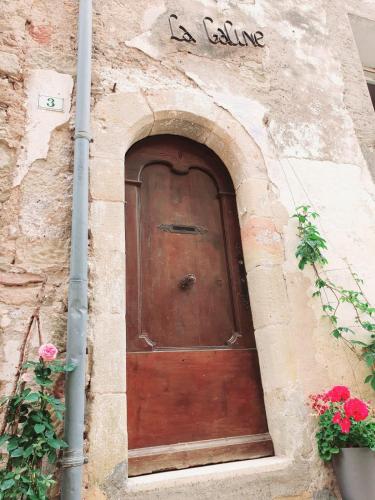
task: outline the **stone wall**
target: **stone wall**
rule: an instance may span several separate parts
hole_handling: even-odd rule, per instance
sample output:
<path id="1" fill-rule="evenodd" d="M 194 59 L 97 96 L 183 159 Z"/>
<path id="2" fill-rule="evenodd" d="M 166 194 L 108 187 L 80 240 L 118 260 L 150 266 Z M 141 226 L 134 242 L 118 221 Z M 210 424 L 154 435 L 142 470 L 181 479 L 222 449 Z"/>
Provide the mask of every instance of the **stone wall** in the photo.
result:
<path id="1" fill-rule="evenodd" d="M 192 0 L 188 3 L 174 0 L 94 1 L 94 33 L 92 107 L 93 140 L 90 168 L 90 322 L 88 377 L 90 381 L 87 420 L 89 462 L 85 479 L 86 498 L 187 498 L 329 499 L 337 495 L 329 470 L 319 464 L 313 444 L 313 423 L 309 423 L 306 395 L 335 383 L 345 383 L 370 396 L 362 384 L 364 369 L 330 337 L 318 303 L 311 297 L 312 273 L 297 271 L 294 251 L 297 240 L 294 220 L 289 219 L 296 204 L 309 203 L 321 213 L 320 227 L 328 242 L 329 274 L 344 284 L 352 282 L 348 264 L 365 280 L 366 294 L 375 302 L 375 195 L 374 182 L 375 118 L 349 22 L 348 13 L 375 20 L 375 6 L 371 0 L 287 0 L 279 3 L 271 0 Z M 126 481 L 126 389 L 125 385 L 124 220 L 123 158 L 128 147 L 140 138 L 157 133 L 173 133 L 188 136 L 211 147 L 227 165 L 235 185 L 269 425 L 278 457 L 240 465 L 215 466 L 192 471 Z M 41 311 L 43 338 L 55 341 L 64 351 L 69 253 L 77 2 L 72 0 L 14 0 L 5 4 L 0 15 L 0 317 L 1 338 L 0 365 L 1 392 L 8 390 L 18 358 L 18 348 L 44 282 Z M 218 27 L 229 18 L 238 29 L 264 32 L 265 47 L 232 47 L 209 44 L 201 22 L 208 15 Z M 171 13 L 196 39 L 196 44 L 170 40 L 168 17 Z M 37 102 L 39 94 L 63 97 L 65 105 L 63 113 L 40 110 Z"/>
<path id="2" fill-rule="evenodd" d="M 2 8 L 0 23 L 0 155 L 1 161 L 0 184 L 0 266 L 1 364 L 1 393 L 7 390 L 18 360 L 18 348 L 24 335 L 30 317 L 39 300 L 42 283 L 46 281 L 44 292 L 40 298 L 42 331 L 44 340 L 51 339 L 64 351 L 65 345 L 67 289 L 71 204 L 72 150 L 70 118 L 70 105 L 75 59 L 73 51 L 75 39 L 76 13 L 75 2 L 36 2 L 26 1 L 5 2 Z M 38 110 L 38 94 L 48 93 L 64 95 L 66 103 L 64 113 L 49 113 Z M 66 26 L 71 28 L 71 38 L 67 33 Z M 38 342 L 34 334 L 34 346 Z M 60 74 L 67 71 L 72 74 Z"/>

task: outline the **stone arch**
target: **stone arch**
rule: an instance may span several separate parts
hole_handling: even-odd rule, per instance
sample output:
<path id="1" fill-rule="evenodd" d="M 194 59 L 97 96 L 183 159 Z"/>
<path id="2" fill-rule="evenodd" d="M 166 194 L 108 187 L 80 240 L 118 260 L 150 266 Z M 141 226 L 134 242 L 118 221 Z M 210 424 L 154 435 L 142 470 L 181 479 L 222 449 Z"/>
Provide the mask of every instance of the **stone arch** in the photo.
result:
<path id="1" fill-rule="evenodd" d="M 286 287 L 281 266 L 284 259 L 284 250 L 278 226 L 279 214 L 273 214 L 268 196 L 270 183 L 260 149 L 242 126 L 226 111 L 217 106 L 209 97 L 192 90 L 160 90 L 151 92 L 117 93 L 105 96 L 97 104 L 93 113 L 93 143 L 90 156 L 90 185 L 91 207 L 90 211 L 91 247 L 90 273 L 91 291 L 90 340 L 92 347 L 92 365 L 91 388 L 89 473 L 93 482 L 100 482 L 119 464 L 126 464 L 127 445 L 126 430 L 125 317 L 125 258 L 124 183 L 125 177 L 124 160 L 126 152 L 134 142 L 150 135 L 163 134 L 177 134 L 205 144 L 219 156 L 228 169 L 235 186 L 244 255 L 260 362 L 269 429 L 274 442 L 276 456 L 291 453 L 290 446 L 285 435 L 285 423 L 279 424 L 283 412 L 282 403 L 273 397 L 279 383 L 289 386 L 294 364 L 286 341 L 275 340 L 279 331 L 288 326 L 289 318 Z M 102 333 L 111 331 L 110 338 Z M 119 429 L 113 436 L 112 428 Z"/>

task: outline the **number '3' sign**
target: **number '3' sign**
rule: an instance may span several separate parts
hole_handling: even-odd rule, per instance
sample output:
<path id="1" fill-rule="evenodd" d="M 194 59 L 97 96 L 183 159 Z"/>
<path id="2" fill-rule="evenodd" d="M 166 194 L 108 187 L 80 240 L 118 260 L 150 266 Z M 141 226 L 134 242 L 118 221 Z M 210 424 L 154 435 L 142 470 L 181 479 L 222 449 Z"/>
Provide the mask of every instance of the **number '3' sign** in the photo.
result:
<path id="1" fill-rule="evenodd" d="M 64 99 L 60 97 L 55 97 L 43 95 L 39 95 L 38 101 L 38 105 L 39 109 L 42 109 L 52 111 L 56 111 L 63 112 L 64 110 Z"/>

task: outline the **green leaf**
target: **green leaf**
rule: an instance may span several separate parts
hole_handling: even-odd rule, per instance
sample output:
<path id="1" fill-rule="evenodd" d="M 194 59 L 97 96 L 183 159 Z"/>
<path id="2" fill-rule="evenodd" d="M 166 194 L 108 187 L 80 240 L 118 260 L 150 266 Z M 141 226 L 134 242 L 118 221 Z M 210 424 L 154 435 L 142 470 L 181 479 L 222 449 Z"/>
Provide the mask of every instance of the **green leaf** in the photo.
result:
<path id="1" fill-rule="evenodd" d="M 11 452 L 10 456 L 13 458 L 19 457 L 23 456 L 24 450 L 22 447 L 18 447 L 20 448 L 17 448 Z"/>
<path id="2" fill-rule="evenodd" d="M 41 416 L 40 412 L 33 412 L 29 414 L 32 421 L 39 423 L 43 421 L 42 414 Z"/>
<path id="3" fill-rule="evenodd" d="M 24 401 L 29 402 L 37 402 L 39 400 L 40 396 L 41 395 L 37 392 L 30 392 L 24 399 Z"/>
<path id="4" fill-rule="evenodd" d="M 368 383 L 372 380 L 373 376 L 371 373 L 370 375 L 369 375 L 365 378 L 364 383 Z"/>
<path id="5" fill-rule="evenodd" d="M 65 364 L 64 369 L 66 372 L 70 372 L 74 370 L 76 368 L 77 364 L 77 363 L 70 362 Z"/>
<path id="6" fill-rule="evenodd" d="M 24 452 L 23 454 L 23 458 L 28 458 L 33 452 L 34 448 L 33 446 L 29 446 Z"/>
<path id="7" fill-rule="evenodd" d="M 299 263 L 298 266 L 300 270 L 303 270 L 307 262 L 307 259 L 306 258 L 302 258 Z"/>
<path id="8" fill-rule="evenodd" d="M 10 437 L 10 435 L 5 433 L 4 434 L 0 436 L 0 446 L 2 446 Z"/>
<path id="9" fill-rule="evenodd" d="M 48 445 L 51 447 L 55 449 L 60 449 L 62 447 L 60 441 L 60 440 L 52 438 L 51 438 L 47 440 Z"/>
<path id="10" fill-rule="evenodd" d="M 57 456 L 56 451 L 51 451 L 48 455 L 48 461 L 50 464 L 54 464 L 56 462 Z"/>
<path id="11" fill-rule="evenodd" d="M 363 328 L 364 328 L 368 331 L 375 331 L 375 325 L 374 323 L 366 322 L 362 322 L 362 324 Z"/>
<path id="12" fill-rule="evenodd" d="M 338 320 L 336 315 L 330 315 L 328 316 L 330 320 L 330 321 L 333 325 L 337 325 L 337 322 Z"/>
<path id="13" fill-rule="evenodd" d="M 41 386 L 44 387 L 49 387 L 53 385 L 53 381 L 47 378 L 39 377 L 41 376 L 36 376 L 35 379 L 36 383 Z"/>
<path id="14" fill-rule="evenodd" d="M 9 439 L 8 443 L 8 447 L 7 447 L 9 452 L 17 448 L 19 443 L 19 438 L 17 436 L 13 436 L 13 437 Z"/>
<path id="15" fill-rule="evenodd" d="M 38 362 L 32 361 L 28 361 L 26 362 L 22 365 L 23 370 L 24 369 L 31 368 L 35 366 L 41 364 Z"/>
<path id="16" fill-rule="evenodd" d="M 41 424 L 35 424 L 34 427 L 35 432 L 38 434 L 43 433 L 45 429 L 45 425 Z"/>
<path id="17" fill-rule="evenodd" d="M 375 362 L 375 354 L 370 352 L 367 352 L 363 357 L 367 365 L 367 366 L 372 367 Z"/>
<path id="18" fill-rule="evenodd" d="M 14 479 L 7 479 L 1 483 L 0 488 L 1 491 L 5 491 L 12 487 L 15 483 Z"/>
<path id="19" fill-rule="evenodd" d="M 333 336 L 337 339 L 341 337 L 342 336 L 340 331 L 338 328 L 336 329 L 331 332 Z"/>
<path id="20" fill-rule="evenodd" d="M 375 375 L 373 375 L 371 382 L 371 386 L 374 391 L 375 389 Z"/>

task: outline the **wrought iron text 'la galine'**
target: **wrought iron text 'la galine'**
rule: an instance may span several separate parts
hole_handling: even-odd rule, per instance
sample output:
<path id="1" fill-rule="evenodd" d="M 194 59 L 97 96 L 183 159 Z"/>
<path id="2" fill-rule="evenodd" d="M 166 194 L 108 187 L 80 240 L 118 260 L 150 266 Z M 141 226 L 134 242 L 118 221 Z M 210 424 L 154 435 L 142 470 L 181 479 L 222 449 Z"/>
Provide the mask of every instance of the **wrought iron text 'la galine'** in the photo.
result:
<path id="1" fill-rule="evenodd" d="M 224 23 L 222 27 L 217 27 L 215 31 L 214 20 L 210 17 L 207 16 L 203 19 L 202 23 L 207 39 L 210 43 L 215 45 L 218 44 L 232 46 L 246 47 L 250 46 L 257 47 L 264 47 L 264 43 L 261 43 L 264 37 L 263 32 L 259 31 L 249 33 L 245 30 L 239 31 L 233 27 L 233 23 L 227 19 Z M 197 43 L 196 38 L 182 25 L 178 23 L 178 16 L 172 13 L 169 17 L 169 24 L 171 35 L 171 39 L 181 42 L 193 43 L 193 44 Z"/>

